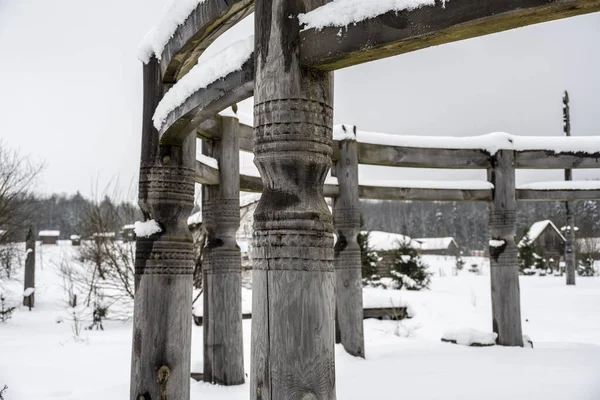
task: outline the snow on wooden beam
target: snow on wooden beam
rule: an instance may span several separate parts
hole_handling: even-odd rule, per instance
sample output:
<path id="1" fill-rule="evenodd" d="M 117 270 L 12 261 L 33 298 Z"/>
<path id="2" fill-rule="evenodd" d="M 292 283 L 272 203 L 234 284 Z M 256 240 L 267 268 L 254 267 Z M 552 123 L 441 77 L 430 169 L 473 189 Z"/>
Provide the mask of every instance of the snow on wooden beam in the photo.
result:
<path id="1" fill-rule="evenodd" d="M 528 169 L 559 169 L 572 168 L 576 169 L 591 168 L 600 168 L 600 152 L 593 153 L 579 152 L 569 152 L 557 153 L 553 151 L 543 150 L 529 150 L 516 153 L 516 167 Z"/>
<path id="2" fill-rule="evenodd" d="M 566 201 L 589 200 L 600 200 L 600 181 L 594 180 L 589 181 L 566 181 L 542 182 L 520 185 L 517 189 L 517 199 L 523 201 Z"/>
<path id="3" fill-rule="evenodd" d="M 425 48 L 508 30 L 524 26 L 600 11 L 600 0 L 497 0 L 477 1 L 473 0 L 447 1 L 443 7 L 441 0 L 436 0 L 436 5 L 396 12 L 392 11 L 346 26 L 329 26 L 321 29 L 315 28 L 305 30 L 301 36 L 301 59 L 305 65 L 324 70 L 330 71 Z"/>

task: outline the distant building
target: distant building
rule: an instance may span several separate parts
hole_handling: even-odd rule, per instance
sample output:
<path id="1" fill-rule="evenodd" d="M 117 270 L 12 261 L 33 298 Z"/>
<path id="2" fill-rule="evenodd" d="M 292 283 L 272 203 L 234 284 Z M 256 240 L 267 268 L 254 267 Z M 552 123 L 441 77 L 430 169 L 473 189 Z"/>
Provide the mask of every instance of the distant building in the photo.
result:
<path id="1" fill-rule="evenodd" d="M 115 232 L 97 232 L 92 235 L 92 238 L 96 241 L 113 241 L 117 238 Z"/>
<path id="2" fill-rule="evenodd" d="M 390 268 L 394 261 L 395 257 L 395 250 L 399 247 L 401 243 L 408 241 L 410 242 L 412 247 L 418 249 L 420 248 L 420 244 L 416 241 L 407 236 L 400 234 L 378 231 L 369 231 L 369 246 L 376 251 L 381 260 L 377 265 L 377 273 L 382 277 L 391 277 Z"/>
<path id="3" fill-rule="evenodd" d="M 71 244 L 74 246 L 79 246 L 81 243 L 81 236 L 77 235 L 70 235 Z"/>
<path id="4" fill-rule="evenodd" d="M 121 233 L 121 237 L 123 241 L 133 241 L 136 239 L 135 232 L 134 228 L 135 228 L 134 224 L 127 224 L 122 227 Z"/>
<path id="5" fill-rule="evenodd" d="M 441 237 L 437 238 L 418 238 L 413 240 L 420 244 L 420 250 L 421 254 L 428 255 L 432 255 L 455 256 L 458 254 L 459 250 L 458 246 L 456 242 L 453 237 Z"/>
<path id="6" fill-rule="evenodd" d="M 566 238 L 561 233 L 559 229 L 549 220 L 534 222 L 526 233 L 536 249 L 540 249 L 544 254 L 537 254 L 543 257 L 548 261 L 549 265 L 553 269 L 560 265 L 560 262 L 563 258 Z M 523 238 L 518 242 L 520 247 L 523 243 Z"/>
<path id="7" fill-rule="evenodd" d="M 39 232 L 38 236 L 41 241 L 42 245 L 56 245 L 59 237 L 60 235 L 60 231 L 58 230 L 43 230 Z"/>

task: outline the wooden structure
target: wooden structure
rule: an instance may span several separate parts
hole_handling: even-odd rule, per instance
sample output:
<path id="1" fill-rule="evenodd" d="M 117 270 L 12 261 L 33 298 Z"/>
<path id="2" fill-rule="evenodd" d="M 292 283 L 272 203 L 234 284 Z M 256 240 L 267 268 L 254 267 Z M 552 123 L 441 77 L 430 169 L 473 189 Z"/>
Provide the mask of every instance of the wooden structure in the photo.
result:
<path id="1" fill-rule="evenodd" d="M 56 245 L 59 237 L 60 235 L 60 231 L 56 230 L 41 230 L 43 231 L 39 231 L 38 236 L 40 240 L 42 245 Z"/>
<path id="2" fill-rule="evenodd" d="M 535 247 L 539 247 L 543 252 L 547 259 L 551 258 L 555 260 L 555 264 L 553 267 L 558 265 L 565 255 L 565 247 L 566 239 L 557 227 L 549 220 L 545 220 L 533 223 L 527 233 L 528 237 L 532 242 Z"/>
<path id="3" fill-rule="evenodd" d="M 165 45 L 144 66 L 144 98 L 139 200 L 145 218 L 157 220 L 163 229 L 149 238 L 136 238 L 136 281 L 131 390 L 131 399 L 189 399 L 191 302 L 193 256 L 191 236 L 184 222 L 193 206 L 194 181 L 208 187 L 208 212 L 221 209 L 228 222 L 222 227 L 214 226 L 208 241 L 212 287 L 231 293 L 238 288 L 238 256 L 230 239 L 235 223 L 228 203 L 239 190 L 263 192 L 254 221 L 252 352 L 250 386 L 252 399 L 335 399 L 334 346 L 336 318 L 342 343 L 353 354 L 364 355 L 361 321 L 355 308 L 360 304 L 355 262 L 356 198 L 489 201 L 492 237 L 504 244 L 492 251 L 494 328 L 502 345 L 522 345 L 514 231 L 515 200 L 565 200 L 600 197 L 599 191 L 545 190 L 515 190 L 514 168 L 598 168 L 598 157 L 541 150 L 518 152 L 504 149 L 493 155 L 479 149 L 425 149 L 361 143 L 332 144 L 332 70 L 437 45 L 532 24 L 600 10 L 599 0 L 540 0 L 447 2 L 406 11 L 392 11 L 346 26 L 302 29 L 296 16 L 324 5 L 327 0 L 207 0 L 199 3 L 186 20 L 174 29 Z M 151 119 L 164 92 L 186 75 L 213 40 L 255 9 L 255 54 L 226 76 L 200 87 L 155 127 Z M 354 178 L 355 161 L 363 164 L 414 167 L 462 168 L 488 168 L 495 189 L 391 188 L 357 184 Z M 239 383 L 240 347 L 226 361 L 215 347 L 239 344 L 241 316 L 236 297 L 218 299 L 211 288 L 204 300 L 213 302 L 204 316 L 205 331 L 225 334 L 220 343 L 205 335 L 211 364 L 203 379 L 228 384 Z M 254 129 L 216 114 L 254 94 Z M 240 150 L 253 151 L 261 177 L 240 175 L 235 181 L 235 146 L 228 141 L 237 136 Z M 194 159 L 196 134 L 207 143 L 205 153 L 217 158 L 219 169 Z M 336 197 L 335 218 L 340 239 L 334 250 L 332 217 L 322 196 Z M 336 167 L 339 185 L 323 184 L 332 160 L 350 164 Z M 340 288 L 346 303 L 336 302 L 334 287 Z M 348 268 L 336 270 L 341 257 L 349 261 Z M 228 331 L 215 325 L 217 321 L 227 324 Z M 214 314 L 219 310 L 227 313 L 223 318 Z"/>
<path id="4" fill-rule="evenodd" d="M 24 293 L 32 292 L 23 298 L 23 305 L 28 306 L 30 310 L 35 305 L 35 293 L 31 289 L 31 288 L 35 289 L 35 253 L 36 241 L 32 229 L 30 228 L 26 237 L 25 275 L 24 276 Z"/>
<path id="5" fill-rule="evenodd" d="M 81 244 L 81 236 L 79 235 L 70 235 L 71 244 L 74 246 L 80 246 Z"/>
<path id="6" fill-rule="evenodd" d="M 573 205 L 568 202 L 565 202 L 566 215 L 565 236 L 565 252 L 564 250 L 566 269 L 566 281 L 567 285 L 575 285 L 575 280 L 577 264 L 575 249 L 575 220 L 573 210 Z M 569 97 L 568 92 L 565 91 L 563 99 L 564 108 L 563 106 L 564 132 L 567 137 L 571 136 L 570 114 Z M 565 171 L 565 181 L 572 181 L 572 170 L 568 167 Z"/>
<path id="7" fill-rule="evenodd" d="M 413 240 L 420 243 L 420 253 L 424 255 L 456 256 L 459 252 L 459 247 L 454 238 L 450 237 L 438 237 L 434 238 L 417 238 Z"/>

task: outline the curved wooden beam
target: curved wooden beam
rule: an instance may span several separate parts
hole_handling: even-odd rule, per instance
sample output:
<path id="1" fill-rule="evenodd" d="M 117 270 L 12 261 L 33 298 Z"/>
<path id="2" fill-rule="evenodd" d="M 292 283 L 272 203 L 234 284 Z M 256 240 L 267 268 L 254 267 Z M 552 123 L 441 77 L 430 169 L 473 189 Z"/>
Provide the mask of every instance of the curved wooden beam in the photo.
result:
<path id="1" fill-rule="evenodd" d="M 490 34 L 534 24 L 600 11 L 600 0 L 470 0 L 448 1 L 443 8 L 440 0 L 436 0 L 436 6 L 426 6 L 411 11 L 391 12 L 343 28 L 337 27 L 328 27 L 321 30 L 310 29 L 301 33 L 301 59 L 305 65 L 315 68 L 330 71 L 442 44 Z"/>
<path id="2" fill-rule="evenodd" d="M 254 11 L 254 0 L 206 0 L 198 5 L 183 24 L 179 26 L 163 50 L 161 56 L 161 70 L 164 84 L 174 84 L 196 64 L 200 56 L 210 44 L 233 25 Z"/>
<path id="3" fill-rule="evenodd" d="M 176 145 L 180 143 L 206 120 L 214 116 L 220 111 L 253 95 L 254 85 L 254 60 L 252 56 L 239 70 L 229 74 L 192 94 L 187 100 L 168 115 L 160 131 L 160 143 L 165 144 L 171 144 Z"/>

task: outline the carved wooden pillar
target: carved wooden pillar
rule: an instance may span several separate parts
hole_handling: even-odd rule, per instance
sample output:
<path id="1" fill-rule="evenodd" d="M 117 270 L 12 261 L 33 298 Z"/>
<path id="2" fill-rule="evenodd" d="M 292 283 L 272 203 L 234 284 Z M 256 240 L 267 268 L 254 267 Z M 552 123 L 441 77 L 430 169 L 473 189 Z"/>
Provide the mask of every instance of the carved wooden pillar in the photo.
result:
<path id="1" fill-rule="evenodd" d="M 329 73 L 304 68 L 299 63 L 299 25 L 296 15 L 323 4 L 325 0 L 256 0 L 255 5 L 255 68 L 254 145 L 255 162 L 261 174 L 264 190 L 254 216 L 253 261 L 253 291 L 251 399 L 307 399 L 335 400 L 334 315 L 334 280 L 332 219 L 323 195 L 324 180 L 331 164 L 333 75 Z"/>
<path id="2" fill-rule="evenodd" d="M 337 240 L 334 250 L 336 278 L 336 342 L 341 343 L 347 352 L 355 356 L 364 357 L 363 309 L 362 286 L 361 252 L 357 240 L 360 229 L 360 207 L 358 185 L 358 155 L 356 137 L 356 127 L 348 126 L 343 129 L 353 129 L 354 139 L 346 139 L 339 142 L 339 159 L 335 165 L 335 169 L 339 184 L 339 197 L 334 200 L 333 207 L 334 226 L 337 233 Z"/>
<path id="3" fill-rule="evenodd" d="M 489 217 L 490 235 L 492 240 L 489 247 L 492 303 L 493 331 L 498 334 L 497 344 L 508 346 L 523 346 L 523 341 L 521 321 L 518 258 L 518 250 L 515 242 L 516 228 L 516 211 L 517 205 L 515 183 L 515 151 L 499 150 L 493 160 L 493 167 L 490 173 L 490 181 L 494 184 L 493 199 L 490 204 Z"/>
<path id="4" fill-rule="evenodd" d="M 576 285 L 576 252 L 574 244 L 575 244 L 575 219 L 573 213 L 574 202 L 565 202 L 566 210 L 566 222 L 565 237 L 566 241 L 565 244 L 565 255 L 566 277 L 566 285 Z"/>
<path id="5" fill-rule="evenodd" d="M 24 286 L 24 290 L 27 290 L 29 288 L 35 288 L 35 251 L 36 243 L 35 236 L 31 228 L 30 228 L 26 237 L 26 248 L 25 263 Z M 31 308 L 34 307 L 35 299 L 35 293 L 31 293 L 31 294 L 23 299 L 23 305 Z"/>
<path id="6" fill-rule="evenodd" d="M 239 126 L 237 118 L 223 117 L 221 124 L 221 140 L 203 144 L 203 154 L 217 158 L 219 165 L 220 185 L 211 186 L 203 185 L 202 207 L 203 223 L 207 236 L 203 257 L 203 300 L 204 360 L 203 381 L 225 385 L 236 385 L 244 382 L 241 295 L 241 254 L 235 238 L 240 222 L 239 191 Z"/>
<path id="7" fill-rule="evenodd" d="M 159 145 L 158 134 L 152 123 L 151 117 L 162 94 L 160 68 L 156 59 L 152 58 L 148 65 L 144 65 L 144 88 L 142 145 L 139 190 L 139 204 L 146 220 L 156 220 L 163 230 L 147 238 L 138 236 L 136 240 L 136 258 L 135 262 L 136 284 L 133 335 L 131 400 L 170 399 L 189 400 L 190 391 L 190 355 L 192 311 L 192 287 L 194 260 L 192 239 L 186 221 L 193 206 L 194 196 L 195 136 L 189 136 L 181 144 Z"/>

